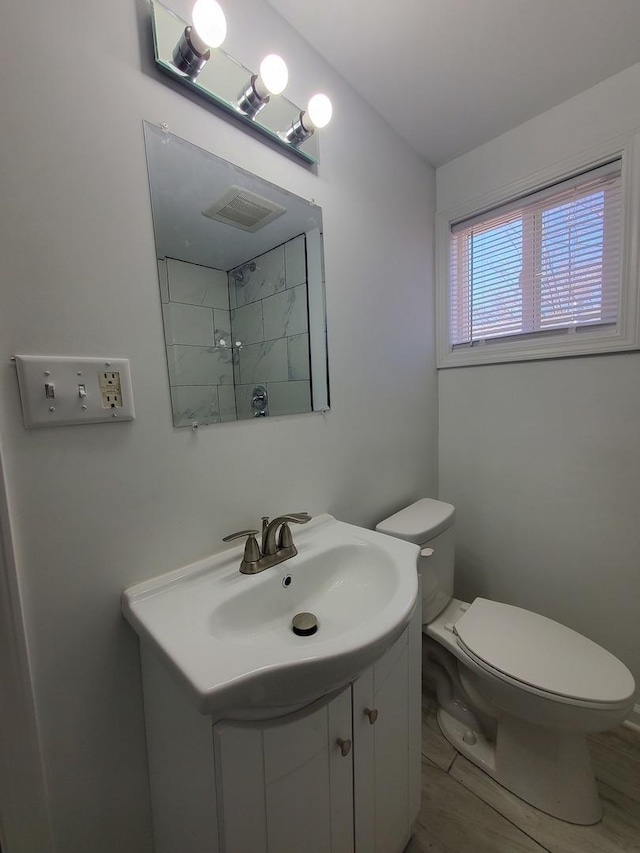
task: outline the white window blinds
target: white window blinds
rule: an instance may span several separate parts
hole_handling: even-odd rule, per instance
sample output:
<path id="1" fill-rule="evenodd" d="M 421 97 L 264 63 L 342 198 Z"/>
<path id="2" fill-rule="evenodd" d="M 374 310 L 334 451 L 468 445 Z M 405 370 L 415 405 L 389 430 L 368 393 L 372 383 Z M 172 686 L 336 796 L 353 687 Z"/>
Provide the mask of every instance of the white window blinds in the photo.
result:
<path id="1" fill-rule="evenodd" d="M 617 160 L 452 226 L 450 243 L 449 306 L 450 345 L 454 348 L 516 336 L 533 336 L 555 334 L 596 326 L 613 326 L 617 323 L 621 280 L 621 161 Z"/>

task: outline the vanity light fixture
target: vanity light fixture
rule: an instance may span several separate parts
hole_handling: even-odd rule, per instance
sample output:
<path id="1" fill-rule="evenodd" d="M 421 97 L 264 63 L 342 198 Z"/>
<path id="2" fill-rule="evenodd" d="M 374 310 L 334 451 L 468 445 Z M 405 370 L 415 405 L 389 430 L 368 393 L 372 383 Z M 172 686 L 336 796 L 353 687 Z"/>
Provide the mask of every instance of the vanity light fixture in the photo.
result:
<path id="1" fill-rule="evenodd" d="M 278 54 L 269 54 L 261 61 L 259 75 L 252 75 L 249 81 L 238 96 L 237 109 L 249 118 L 253 118 L 270 101 L 270 95 L 277 95 L 283 92 L 288 82 L 288 69 L 283 59 Z"/>
<path id="2" fill-rule="evenodd" d="M 332 114 L 332 105 L 330 99 L 325 94 L 319 93 L 312 96 L 308 103 L 306 111 L 301 112 L 298 119 L 293 122 L 289 129 L 282 134 L 282 138 L 294 147 L 298 146 L 312 135 L 316 129 L 325 128 L 331 120 Z"/>
<path id="3" fill-rule="evenodd" d="M 193 26 L 187 26 L 173 51 L 173 61 L 177 69 L 185 74 L 191 79 L 195 79 L 211 56 L 210 49 L 219 47 L 224 41 L 227 31 L 226 19 L 223 10 L 215 0 L 196 0 L 192 13 Z"/>
<path id="4" fill-rule="evenodd" d="M 224 11 L 216 0 L 191 0 L 191 21 L 165 5 L 172 0 L 147 0 L 150 6 L 155 60 L 159 69 L 173 80 L 229 115 L 252 132 L 257 131 L 278 147 L 311 164 L 319 163 L 319 142 L 316 130 L 328 124 L 332 114 L 331 102 L 325 95 L 315 94 L 305 109 L 289 100 L 285 91 L 289 77 L 286 62 L 274 52 L 265 56 L 256 71 L 244 65 L 227 52 L 223 43 L 227 34 L 227 23 Z"/>

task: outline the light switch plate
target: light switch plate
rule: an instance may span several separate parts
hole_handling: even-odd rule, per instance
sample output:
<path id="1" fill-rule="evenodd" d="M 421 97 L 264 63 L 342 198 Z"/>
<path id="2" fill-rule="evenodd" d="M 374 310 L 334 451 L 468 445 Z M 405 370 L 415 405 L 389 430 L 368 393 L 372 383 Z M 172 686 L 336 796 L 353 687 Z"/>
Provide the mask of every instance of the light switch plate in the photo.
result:
<path id="1" fill-rule="evenodd" d="M 62 356 L 15 355 L 25 428 L 34 428 L 104 422 L 115 423 L 131 420 L 135 418 L 129 360 L 124 358 L 78 358 Z"/>

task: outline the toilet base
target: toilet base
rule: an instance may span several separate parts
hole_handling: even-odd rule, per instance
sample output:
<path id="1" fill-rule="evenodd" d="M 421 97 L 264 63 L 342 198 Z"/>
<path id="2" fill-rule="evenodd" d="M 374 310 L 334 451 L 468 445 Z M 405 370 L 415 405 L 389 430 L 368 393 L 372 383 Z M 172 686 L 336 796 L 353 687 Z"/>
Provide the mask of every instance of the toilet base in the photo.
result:
<path id="1" fill-rule="evenodd" d="M 502 717 L 498 724 L 496 742 L 492 743 L 482 734 L 463 725 L 443 709 L 438 709 L 437 718 L 441 731 L 454 748 L 505 788 L 536 808 L 558 819 L 581 825 L 593 825 L 602 818 L 602 809 L 585 737 L 581 735 L 544 728 L 509 716 Z"/>

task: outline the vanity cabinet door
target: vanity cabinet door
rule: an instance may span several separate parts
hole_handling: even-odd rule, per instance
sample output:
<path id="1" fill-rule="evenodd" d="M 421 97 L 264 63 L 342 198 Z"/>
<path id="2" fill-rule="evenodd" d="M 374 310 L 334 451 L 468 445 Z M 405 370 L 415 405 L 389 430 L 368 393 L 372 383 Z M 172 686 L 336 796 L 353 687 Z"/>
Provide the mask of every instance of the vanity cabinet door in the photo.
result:
<path id="1" fill-rule="evenodd" d="M 276 721 L 253 723 L 221 722 L 214 727 L 218 812 L 221 819 L 221 850 L 227 853 L 266 853 L 271 850 L 281 853 L 353 853 L 353 751 L 351 747 L 351 687 L 336 696 L 331 702 Z"/>
<path id="2" fill-rule="evenodd" d="M 411 625 L 383 658 L 367 670 L 353 685 L 354 772 L 355 776 L 355 841 L 357 853 L 401 853 L 409 838 L 412 824 L 419 810 L 420 788 L 420 623 Z"/>

